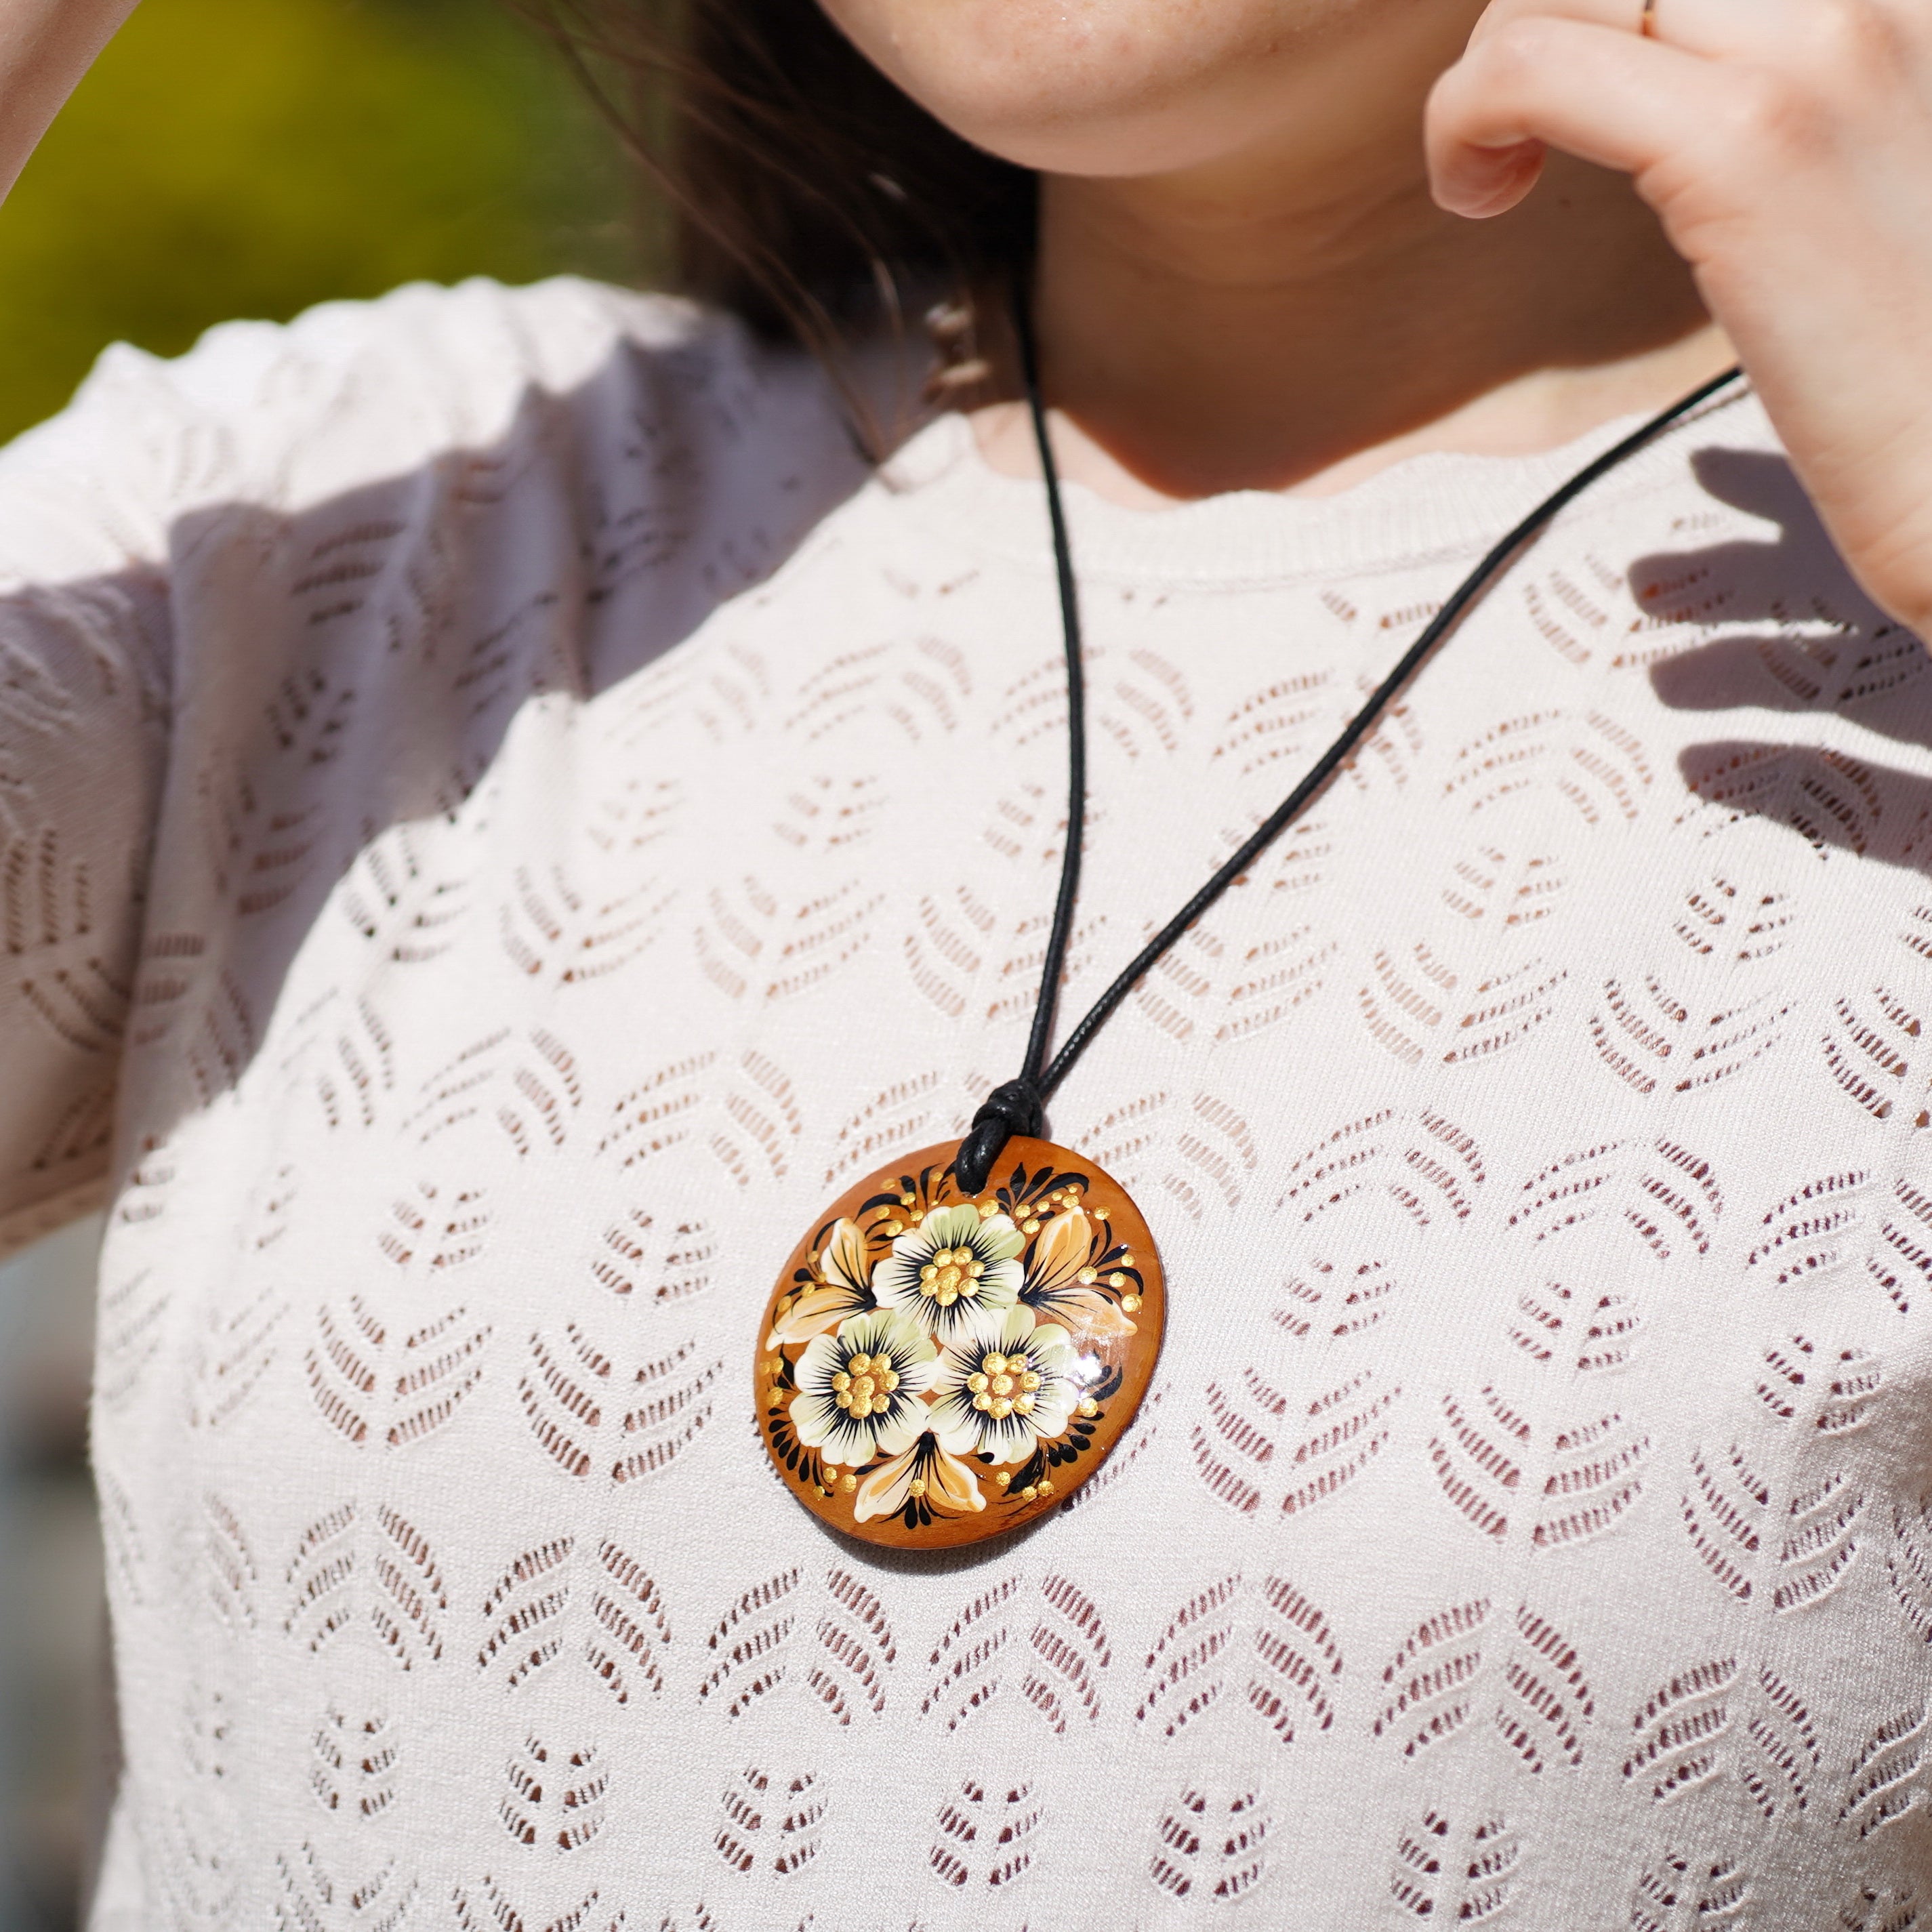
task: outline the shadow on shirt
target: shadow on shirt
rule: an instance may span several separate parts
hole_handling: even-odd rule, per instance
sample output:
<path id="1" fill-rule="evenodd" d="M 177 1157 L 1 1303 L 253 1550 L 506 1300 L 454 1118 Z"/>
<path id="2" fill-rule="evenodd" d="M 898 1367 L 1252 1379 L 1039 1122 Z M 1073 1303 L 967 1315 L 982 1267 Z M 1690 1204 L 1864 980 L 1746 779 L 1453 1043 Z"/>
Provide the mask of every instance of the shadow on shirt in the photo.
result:
<path id="1" fill-rule="evenodd" d="M 1873 737 L 1932 752 L 1932 658 L 1918 637 L 1879 614 L 1850 576 L 1788 464 L 1775 455 L 1718 448 L 1696 452 L 1691 466 L 1712 496 L 1779 526 L 1776 537 L 1646 556 L 1632 566 L 1628 581 L 1646 614 L 1664 622 L 1775 625 L 1761 634 L 1730 634 L 1656 662 L 1649 675 L 1659 700 L 1678 711 L 1726 712 L 1743 709 L 1840 718 L 1856 729 L 1812 728 L 1804 744 L 1770 738 L 1728 738 L 1690 746 L 1678 759 L 1686 787 L 1708 803 L 1785 824 L 1821 850 L 1834 848 L 1932 874 L 1932 776 L 1874 759 Z"/>
<path id="2" fill-rule="evenodd" d="M 164 378 L 120 374 L 154 390 L 93 394 L 0 464 L 0 1222 L 27 1234 L 79 1211 L 105 1178 L 122 1190 L 178 1121 L 214 1103 L 270 1043 L 288 1048 L 282 990 L 299 949 L 350 942 L 376 968 L 433 957 L 450 942 L 461 898 L 427 853 L 438 835 L 502 809 L 606 818 L 596 835 L 623 871 L 670 804 L 638 754 L 634 784 L 592 806 L 566 758 L 511 801 L 486 796 L 506 741 L 530 706 L 614 693 L 777 569 L 870 473 L 826 379 L 802 356 L 754 346 L 734 325 L 712 324 L 691 342 L 650 347 L 622 340 L 586 379 L 565 392 L 527 386 L 488 446 L 437 448 L 416 467 L 322 496 L 314 477 L 355 472 L 370 410 L 397 412 L 399 440 L 432 444 L 441 396 L 416 398 L 394 364 L 325 368 L 287 407 L 290 484 L 242 422 L 199 423 Z M 164 554 L 114 573 L 60 582 L 62 559 L 148 550 L 159 528 Z M 343 1065 L 317 1076 L 350 1110 L 370 1069 Z M 260 482 L 260 500 L 223 501 L 236 472 Z M 730 712 L 728 676 L 696 702 Z"/>

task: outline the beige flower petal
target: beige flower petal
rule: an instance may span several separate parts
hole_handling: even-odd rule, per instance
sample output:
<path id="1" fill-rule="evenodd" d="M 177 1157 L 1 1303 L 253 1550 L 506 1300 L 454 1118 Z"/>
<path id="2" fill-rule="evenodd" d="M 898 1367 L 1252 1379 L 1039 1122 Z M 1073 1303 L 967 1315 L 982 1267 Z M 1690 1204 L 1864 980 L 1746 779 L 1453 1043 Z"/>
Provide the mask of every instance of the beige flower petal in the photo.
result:
<path id="1" fill-rule="evenodd" d="M 915 1472 L 919 1454 L 916 1445 L 874 1469 L 860 1483 L 854 1497 L 854 1522 L 864 1522 L 879 1516 L 896 1515 L 904 1506 Z"/>
<path id="2" fill-rule="evenodd" d="M 986 1506 L 973 1467 L 945 1451 L 928 1435 L 866 1476 L 860 1483 L 854 1496 L 854 1521 L 859 1522 L 898 1514 L 911 1498 L 914 1481 L 923 1481 L 923 1499 L 937 1512 L 952 1514 L 978 1513 Z"/>
<path id="3" fill-rule="evenodd" d="M 802 1344 L 835 1328 L 854 1312 L 854 1292 L 846 1285 L 833 1283 L 812 1286 L 782 1302 L 764 1346 L 769 1349 Z"/>
<path id="4" fill-rule="evenodd" d="M 954 1514 L 981 1512 L 986 1504 L 972 1466 L 939 1448 L 932 1456 L 927 1475 L 926 1501 L 937 1510 Z"/>
<path id="5" fill-rule="evenodd" d="M 1029 1294 L 1048 1292 L 1076 1283 L 1080 1270 L 1087 1264 L 1092 1245 L 1094 1224 L 1084 1210 L 1076 1208 L 1054 1217 L 1037 1238 L 1028 1263 L 1027 1281 Z"/>
<path id="6" fill-rule="evenodd" d="M 818 1258 L 818 1271 L 828 1282 L 842 1282 L 862 1294 L 867 1290 L 870 1273 L 865 1238 L 856 1222 L 843 1216 L 837 1221 Z"/>
<path id="7" fill-rule="evenodd" d="M 1137 1326 L 1108 1297 L 1088 1286 L 1078 1285 L 1056 1292 L 1042 1306 L 1040 1312 L 1051 1316 L 1056 1322 L 1062 1324 L 1076 1340 L 1089 1339 L 1106 1341 L 1123 1339 L 1137 1333 Z"/>

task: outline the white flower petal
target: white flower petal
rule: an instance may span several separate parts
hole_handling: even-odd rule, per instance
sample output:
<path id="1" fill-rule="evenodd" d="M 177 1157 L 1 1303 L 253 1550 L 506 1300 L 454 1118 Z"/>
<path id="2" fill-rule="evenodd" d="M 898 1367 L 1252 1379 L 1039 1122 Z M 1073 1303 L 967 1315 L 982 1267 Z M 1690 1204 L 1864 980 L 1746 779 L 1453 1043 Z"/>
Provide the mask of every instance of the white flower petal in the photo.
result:
<path id="1" fill-rule="evenodd" d="M 974 1245 L 983 1258 L 991 1261 L 1016 1259 L 1024 1249 L 1025 1239 L 1011 1219 L 1003 1212 L 980 1221 Z"/>
<path id="2" fill-rule="evenodd" d="M 902 1238 L 897 1246 L 922 1240 L 927 1253 L 937 1248 L 976 1244 L 983 1224 L 976 1207 L 957 1204 L 936 1208 L 927 1215 L 917 1231 Z"/>
<path id="3" fill-rule="evenodd" d="M 972 1454 L 980 1447 L 981 1414 L 974 1406 L 971 1396 L 962 1385 L 954 1391 L 935 1399 L 926 1409 L 926 1424 L 946 1450 L 958 1456 Z"/>
<path id="4" fill-rule="evenodd" d="M 832 1376 L 836 1373 L 844 1353 L 840 1348 L 837 1336 L 822 1333 L 810 1342 L 798 1362 L 795 1375 L 800 1387 L 829 1388 Z"/>
<path id="5" fill-rule="evenodd" d="M 890 1456 L 897 1455 L 918 1438 L 928 1426 L 930 1412 L 926 1405 L 916 1400 L 896 1401 L 876 1430 L 878 1453 Z"/>
<path id="6" fill-rule="evenodd" d="M 915 1366 L 936 1362 L 938 1346 L 916 1322 L 900 1310 L 881 1308 L 864 1311 L 842 1323 L 837 1331 L 838 1341 L 845 1345 L 845 1352 L 874 1354 L 890 1351 L 902 1372 Z"/>
<path id="7" fill-rule="evenodd" d="M 952 1455 L 962 1456 L 974 1454 L 981 1445 L 978 1412 L 973 1409 L 969 1397 L 963 1406 L 950 1406 L 943 1415 L 936 1406 L 928 1409 L 926 1424 L 941 1448 Z"/>
<path id="8" fill-rule="evenodd" d="M 1027 1418 L 1036 1437 L 1044 1441 L 1054 1439 L 1064 1434 L 1069 1425 L 1078 1397 L 1070 1395 L 1065 1401 L 1039 1400 Z M 1040 1394 L 1044 1397 L 1046 1392 L 1043 1389 Z"/>
<path id="9" fill-rule="evenodd" d="M 1036 1438 L 1028 1418 L 1015 1412 L 1002 1419 L 982 1415 L 978 1451 L 990 1456 L 995 1466 L 1015 1465 L 1026 1460 L 1034 1451 Z"/>
<path id="10" fill-rule="evenodd" d="M 876 1452 L 874 1431 L 864 1423 L 856 1423 L 830 1398 L 802 1391 L 794 1396 L 788 1409 L 797 1438 L 803 1446 L 816 1450 L 825 1462 L 836 1466 L 858 1467 L 871 1460 Z"/>
<path id="11" fill-rule="evenodd" d="M 980 1305 L 990 1308 L 1004 1308 L 1015 1304 L 1024 1282 L 1024 1272 L 1018 1261 L 1009 1258 L 989 1263 L 978 1282 L 976 1299 Z"/>

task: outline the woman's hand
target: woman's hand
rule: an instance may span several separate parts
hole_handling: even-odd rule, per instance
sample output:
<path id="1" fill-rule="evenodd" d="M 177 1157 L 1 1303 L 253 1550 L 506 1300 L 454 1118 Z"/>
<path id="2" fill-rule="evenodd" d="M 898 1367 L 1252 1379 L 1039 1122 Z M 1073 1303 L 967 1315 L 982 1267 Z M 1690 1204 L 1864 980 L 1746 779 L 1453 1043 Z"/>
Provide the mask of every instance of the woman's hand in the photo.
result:
<path id="1" fill-rule="evenodd" d="M 1503 212 L 1530 190 L 1546 143 L 1630 176 L 1694 272 L 1709 308 L 1735 344 L 1810 495 L 1850 566 L 1876 601 L 1922 636 L 1932 639 L 1932 0 L 1657 0 L 1646 22 L 1641 0 L 1492 0 L 1461 60 L 1437 82 L 1427 115 L 1428 156 L 1437 200 L 1472 218 Z"/>
<path id="2" fill-rule="evenodd" d="M 0 199 L 4 196 L 73 88 L 135 6 L 136 0 L 0 0 Z"/>

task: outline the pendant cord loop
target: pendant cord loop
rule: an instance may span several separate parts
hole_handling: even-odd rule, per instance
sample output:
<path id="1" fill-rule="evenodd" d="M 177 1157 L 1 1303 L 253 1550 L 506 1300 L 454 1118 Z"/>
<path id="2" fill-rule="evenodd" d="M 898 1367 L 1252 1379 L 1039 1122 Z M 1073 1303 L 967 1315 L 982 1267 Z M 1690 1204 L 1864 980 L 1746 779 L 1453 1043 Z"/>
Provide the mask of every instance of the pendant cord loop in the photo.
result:
<path id="1" fill-rule="evenodd" d="M 1079 1021 L 1049 1064 L 1046 1059 L 1072 925 L 1084 843 L 1085 778 L 1084 691 L 1076 584 L 1061 495 L 1040 386 L 1026 286 L 1016 289 L 1012 315 L 1046 488 L 1057 569 L 1067 671 L 1070 802 L 1060 886 L 1024 1067 L 1019 1078 L 996 1088 L 977 1112 L 956 1162 L 956 1174 L 966 1193 L 977 1194 L 1010 1134 L 1041 1135 L 1046 1103 L 1094 1036 L 1150 969 L 1305 809 L 1377 724 L 1389 706 L 1502 571 L 1573 500 L 1673 424 L 1743 375 L 1736 366 L 1701 384 L 1598 457 L 1542 500 L 1484 556 L 1291 793 L 1143 948 Z"/>
<path id="2" fill-rule="evenodd" d="M 1026 290 L 1022 285 L 1015 293 L 1014 320 L 1033 430 L 1045 485 L 1054 555 L 1062 625 L 1068 724 L 1068 802 L 1060 880 L 1036 1006 L 1022 1075 L 1017 1083 L 1032 1090 L 1036 1114 L 1043 1107 L 1048 1088 L 1042 1082 L 1076 904 L 1082 857 L 1087 788 L 1084 649 L 1076 581 L 1060 485 L 1039 378 L 1036 348 Z"/>
<path id="3" fill-rule="evenodd" d="M 962 1189 L 968 1194 L 976 1194 L 986 1184 L 987 1176 L 1011 1135 L 1040 1137 L 1044 1126 L 1044 1105 L 1036 1087 L 1022 1078 L 996 1087 L 979 1109 L 955 1159 L 955 1173 Z"/>
<path id="4" fill-rule="evenodd" d="M 1077 899 L 1082 856 L 1087 786 L 1084 657 L 1077 587 L 1058 475 L 1042 394 L 1028 285 L 1017 282 L 1012 299 L 1012 317 L 1036 444 L 1045 485 L 1055 560 L 1064 651 L 1068 727 L 1068 802 L 1059 884 L 1024 1060 L 1020 1076 L 995 1088 L 976 1112 L 955 1165 L 959 1183 L 968 1193 L 978 1193 L 1010 1134 L 1037 1136 L 1044 1127 L 1044 1101 L 1051 1084 L 1043 1078 Z"/>

